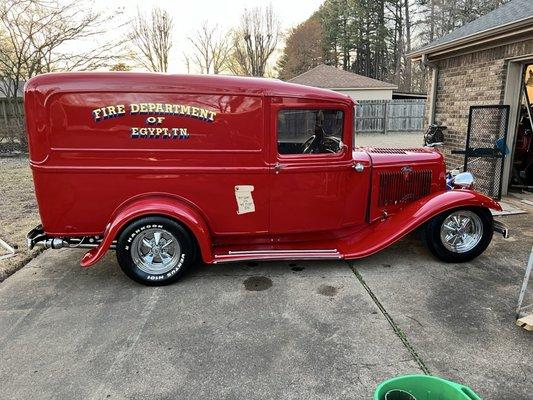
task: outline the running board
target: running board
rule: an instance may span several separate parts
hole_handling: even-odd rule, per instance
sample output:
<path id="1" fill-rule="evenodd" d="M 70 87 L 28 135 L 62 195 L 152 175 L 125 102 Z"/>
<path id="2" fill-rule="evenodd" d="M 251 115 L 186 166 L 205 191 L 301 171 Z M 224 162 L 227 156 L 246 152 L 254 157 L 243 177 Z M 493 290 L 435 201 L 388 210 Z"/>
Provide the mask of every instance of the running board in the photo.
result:
<path id="1" fill-rule="evenodd" d="M 316 259 L 340 259 L 341 255 L 337 249 L 328 249 L 324 250 L 264 250 L 242 251 L 230 251 L 226 254 L 216 254 L 214 257 L 214 263 L 215 263 L 250 260 L 268 260 L 305 259 L 309 260 Z"/>

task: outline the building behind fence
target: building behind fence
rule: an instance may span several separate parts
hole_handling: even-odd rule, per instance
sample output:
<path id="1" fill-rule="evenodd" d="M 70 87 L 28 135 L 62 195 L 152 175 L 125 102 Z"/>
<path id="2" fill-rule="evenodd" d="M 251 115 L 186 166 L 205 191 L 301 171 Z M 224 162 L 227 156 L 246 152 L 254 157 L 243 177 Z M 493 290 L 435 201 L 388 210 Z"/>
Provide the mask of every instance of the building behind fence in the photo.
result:
<path id="1" fill-rule="evenodd" d="M 398 99 L 396 100 L 378 100 L 360 101 L 356 107 L 355 126 L 355 130 L 356 134 L 374 133 L 382 133 L 382 134 L 403 132 L 410 133 L 424 132 L 424 117 L 425 99 Z"/>

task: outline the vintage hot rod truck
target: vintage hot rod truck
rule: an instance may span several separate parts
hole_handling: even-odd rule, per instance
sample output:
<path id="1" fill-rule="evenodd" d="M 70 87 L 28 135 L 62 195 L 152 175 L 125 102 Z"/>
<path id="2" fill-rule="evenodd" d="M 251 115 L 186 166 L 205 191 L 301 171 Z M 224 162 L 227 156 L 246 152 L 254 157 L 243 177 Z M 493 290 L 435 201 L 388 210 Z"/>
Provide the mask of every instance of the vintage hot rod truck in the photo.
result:
<path id="1" fill-rule="evenodd" d="M 81 260 L 82 268 L 94 265 L 111 248 L 115 249 L 120 266 L 129 277 L 144 284 L 165 284 L 176 281 L 194 262 L 215 263 L 255 259 L 356 259 L 375 253 L 419 227 L 430 252 L 445 262 L 463 262 L 480 255 L 487 247 L 495 230 L 506 235 L 507 228 L 493 219 L 489 209 L 501 210 L 497 202 L 473 190 L 473 177 L 465 172 L 447 182 L 443 154 L 431 148 L 397 149 L 353 147 L 354 103 L 349 97 L 331 91 L 285 83 L 277 80 L 220 76 L 188 76 L 134 73 L 70 73 L 41 75 L 30 80 L 25 87 L 25 106 L 31 165 L 42 224 L 28 234 L 29 248 L 39 244 L 49 248 L 91 247 Z"/>

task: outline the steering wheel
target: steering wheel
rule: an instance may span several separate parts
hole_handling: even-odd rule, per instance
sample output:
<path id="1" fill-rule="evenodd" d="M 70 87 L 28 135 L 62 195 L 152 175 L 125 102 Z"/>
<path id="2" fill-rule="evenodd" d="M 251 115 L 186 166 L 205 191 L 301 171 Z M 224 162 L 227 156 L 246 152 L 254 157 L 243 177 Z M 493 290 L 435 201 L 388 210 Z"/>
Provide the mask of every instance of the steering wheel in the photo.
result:
<path id="1" fill-rule="evenodd" d="M 321 148 L 325 134 L 322 128 L 320 126 L 321 133 L 317 133 L 315 129 L 307 129 L 307 133 L 312 135 L 302 144 L 303 151 L 301 152 L 304 154 L 309 154 L 313 153 Z"/>
<path id="2" fill-rule="evenodd" d="M 341 150 L 342 146 L 342 140 L 334 136 L 325 136 L 320 139 L 317 135 L 313 135 L 304 142 L 303 146 L 303 154 L 310 154 L 317 150 L 320 152 L 329 153 L 337 153 Z"/>
<path id="3" fill-rule="evenodd" d="M 342 141 L 340 138 L 333 136 L 327 136 L 323 138 L 322 145 L 324 151 L 330 153 L 337 153 L 341 151 L 343 146 Z"/>
<path id="4" fill-rule="evenodd" d="M 317 141 L 318 143 L 318 140 L 317 135 L 313 135 L 305 141 L 302 146 L 303 150 L 302 153 L 305 154 L 311 154 L 318 146 Z"/>

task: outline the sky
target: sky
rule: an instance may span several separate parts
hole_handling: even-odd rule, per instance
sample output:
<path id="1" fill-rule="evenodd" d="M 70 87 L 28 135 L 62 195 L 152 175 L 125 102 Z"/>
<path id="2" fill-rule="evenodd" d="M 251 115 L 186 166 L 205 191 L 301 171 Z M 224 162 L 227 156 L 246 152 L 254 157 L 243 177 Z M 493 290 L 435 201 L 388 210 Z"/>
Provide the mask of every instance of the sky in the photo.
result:
<path id="1" fill-rule="evenodd" d="M 273 0 L 269 1 L 253 0 L 203 0 L 199 1 L 155 0 L 82 0 L 82 5 L 85 1 L 94 9 L 112 11 L 117 8 L 123 10 L 125 19 L 134 17 L 138 9 L 148 15 L 153 6 L 163 8 L 172 15 L 174 24 L 173 47 L 171 54 L 171 60 L 168 73 L 187 73 L 183 53 L 191 51 L 191 46 L 187 38 L 193 35 L 205 20 L 211 25 L 219 25 L 223 31 L 239 24 L 240 17 L 244 9 L 271 4 L 279 18 L 284 32 L 307 19 L 311 14 L 317 10 L 324 0 Z M 281 51 L 282 45 L 276 55 L 277 57 Z"/>

